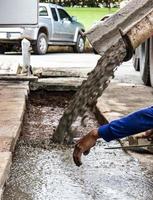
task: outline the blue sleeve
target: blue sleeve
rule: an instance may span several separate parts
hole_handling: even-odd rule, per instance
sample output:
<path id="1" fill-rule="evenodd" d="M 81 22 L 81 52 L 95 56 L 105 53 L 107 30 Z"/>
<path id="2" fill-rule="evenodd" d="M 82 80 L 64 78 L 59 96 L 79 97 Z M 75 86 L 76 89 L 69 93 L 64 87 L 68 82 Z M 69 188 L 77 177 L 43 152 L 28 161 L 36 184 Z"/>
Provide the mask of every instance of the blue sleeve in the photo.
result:
<path id="1" fill-rule="evenodd" d="M 116 120 L 113 121 L 108 124 L 101 126 L 98 130 L 99 136 L 108 142 L 112 140 L 122 138 L 145 131 L 150 130 L 148 129 L 153 129 L 153 106 L 151 107 L 145 108 L 130 114 L 120 119 Z"/>

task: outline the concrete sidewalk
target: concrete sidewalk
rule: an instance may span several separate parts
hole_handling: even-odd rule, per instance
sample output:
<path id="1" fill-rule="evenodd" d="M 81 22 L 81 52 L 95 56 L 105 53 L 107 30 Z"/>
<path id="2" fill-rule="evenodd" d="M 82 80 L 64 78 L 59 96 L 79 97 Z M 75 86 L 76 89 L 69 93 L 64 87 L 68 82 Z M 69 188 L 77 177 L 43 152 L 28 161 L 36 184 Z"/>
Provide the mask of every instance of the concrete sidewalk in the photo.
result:
<path id="1" fill-rule="evenodd" d="M 153 105 L 153 100 L 152 102 L 153 96 L 153 88 L 144 86 L 143 85 L 139 85 L 124 83 L 116 83 L 114 80 L 108 87 L 104 92 L 102 96 L 98 99 L 97 107 L 101 113 L 105 115 L 106 118 L 110 121 L 118 118 L 122 116 L 126 115 L 139 109 L 144 107 L 151 106 Z"/>
<path id="2" fill-rule="evenodd" d="M 11 164 L 12 160 L 12 152 L 14 151 L 16 143 L 20 133 L 26 104 L 26 99 L 29 88 L 28 86 L 28 82 L 0 82 L 0 114 L 1 112 L 0 119 L 0 200 L 2 195 L 4 185 L 8 177 Z"/>

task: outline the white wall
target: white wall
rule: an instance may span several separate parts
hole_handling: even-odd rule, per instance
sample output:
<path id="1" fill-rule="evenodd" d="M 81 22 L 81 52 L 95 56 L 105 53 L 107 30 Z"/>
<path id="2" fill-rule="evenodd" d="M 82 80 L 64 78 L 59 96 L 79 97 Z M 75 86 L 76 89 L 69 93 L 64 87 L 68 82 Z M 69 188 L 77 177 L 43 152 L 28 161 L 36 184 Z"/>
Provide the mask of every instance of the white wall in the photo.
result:
<path id="1" fill-rule="evenodd" d="M 38 16 L 38 0 L 0 0 L 0 25 L 6 25 L 4 24 L 15 25 L 20 25 L 18 24 L 26 25 L 30 25 L 37 24 Z"/>

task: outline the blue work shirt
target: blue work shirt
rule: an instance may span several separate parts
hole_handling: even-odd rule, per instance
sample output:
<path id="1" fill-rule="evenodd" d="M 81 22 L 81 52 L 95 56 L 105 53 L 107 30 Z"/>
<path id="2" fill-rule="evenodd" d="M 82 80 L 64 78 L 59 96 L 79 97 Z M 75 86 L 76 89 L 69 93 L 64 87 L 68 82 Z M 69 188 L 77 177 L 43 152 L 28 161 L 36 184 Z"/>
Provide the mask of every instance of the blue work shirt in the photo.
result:
<path id="1" fill-rule="evenodd" d="M 113 121 L 108 124 L 101 126 L 98 130 L 99 136 L 108 142 L 115 139 L 118 139 L 145 131 L 150 130 L 148 129 L 153 129 L 153 106 L 151 107 L 145 108 L 130 114 L 122 118 Z"/>

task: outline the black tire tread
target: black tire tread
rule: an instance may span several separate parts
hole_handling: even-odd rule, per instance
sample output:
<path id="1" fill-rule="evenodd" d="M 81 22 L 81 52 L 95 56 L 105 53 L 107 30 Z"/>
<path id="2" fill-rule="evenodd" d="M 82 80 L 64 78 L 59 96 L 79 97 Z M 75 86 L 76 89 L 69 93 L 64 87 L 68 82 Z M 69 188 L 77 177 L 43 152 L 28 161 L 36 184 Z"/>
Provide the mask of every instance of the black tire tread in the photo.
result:
<path id="1" fill-rule="evenodd" d="M 33 50 L 35 54 L 42 55 L 44 55 L 47 51 L 47 49 L 45 53 L 42 53 L 40 50 L 38 46 L 38 42 L 39 36 L 40 38 L 43 34 L 44 38 L 45 36 L 47 41 L 47 35 L 46 34 L 41 32 L 41 33 L 38 34 L 38 37 L 36 42 L 33 46 Z"/>
<path id="2" fill-rule="evenodd" d="M 80 52 L 78 45 L 78 42 L 81 36 L 83 39 L 85 44 L 85 41 L 85 39 L 80 35 L 82 34 L 78 34 L 77 41 L 75 45 L 73 47 L 74 54 L 75 53 L 83 53 L 84 50 L 84 48 L 82 52 Z M 85 45 L 84 43 L 84 47 Z"/>

